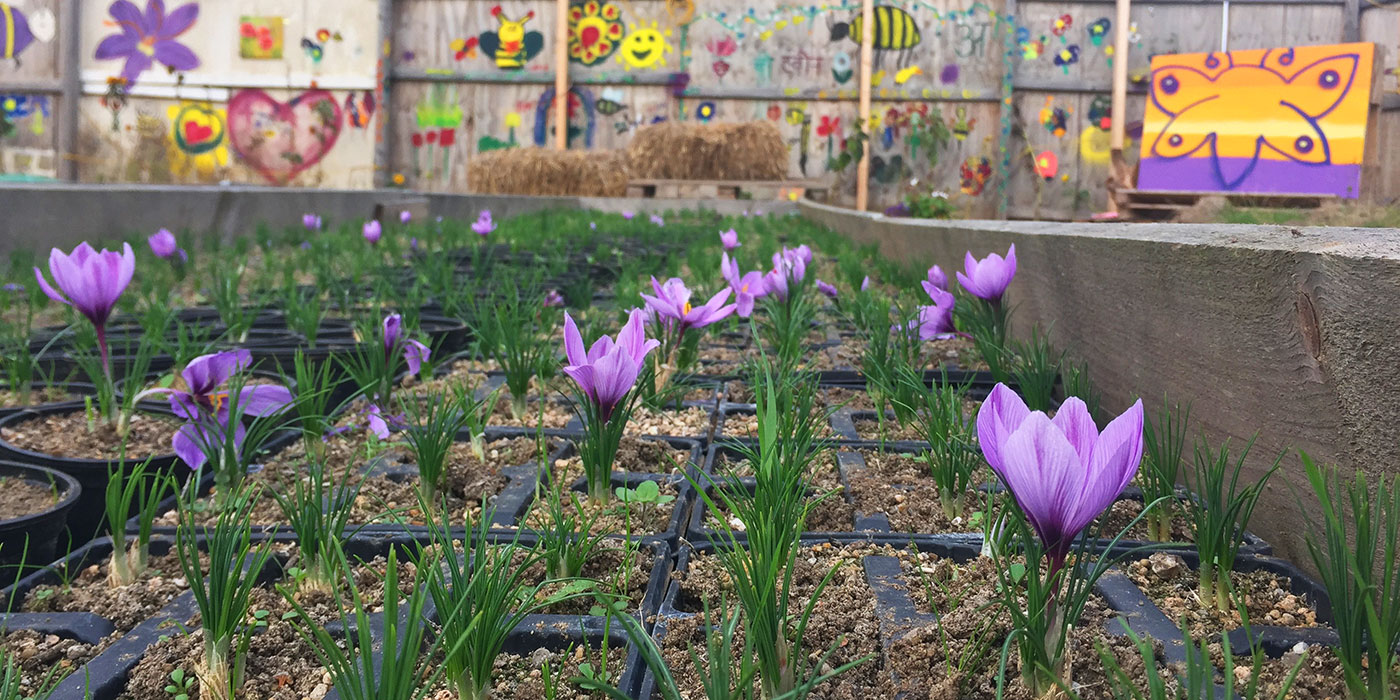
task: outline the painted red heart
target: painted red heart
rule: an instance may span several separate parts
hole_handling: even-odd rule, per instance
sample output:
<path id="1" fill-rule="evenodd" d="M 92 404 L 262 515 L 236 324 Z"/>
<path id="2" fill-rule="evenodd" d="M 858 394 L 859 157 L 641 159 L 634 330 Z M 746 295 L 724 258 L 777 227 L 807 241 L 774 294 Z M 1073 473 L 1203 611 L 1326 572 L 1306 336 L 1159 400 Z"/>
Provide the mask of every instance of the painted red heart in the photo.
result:
<path id="1" fill-rule="evenodd" d="M 209 126 L 201 125 L 196 122 L 191 120 L 184 123 L 184 139 L 187 144 L 194 145 L 202 143 L 209 139 L 213 134 L 213 128 Z"/>
<path id="2" fill-rule="evenodd" d="M 302 172 L 320 162 L 336 143 L 343 125 L 343 113 L 333 95 L 328 91 L 317 89 L 307 90 L 284 104 L 259 89 L 247 89 L 234 94 L 228 104 L 228 128 L 232 147 L 243 162 L 275 184 L 286 184 Z"/>

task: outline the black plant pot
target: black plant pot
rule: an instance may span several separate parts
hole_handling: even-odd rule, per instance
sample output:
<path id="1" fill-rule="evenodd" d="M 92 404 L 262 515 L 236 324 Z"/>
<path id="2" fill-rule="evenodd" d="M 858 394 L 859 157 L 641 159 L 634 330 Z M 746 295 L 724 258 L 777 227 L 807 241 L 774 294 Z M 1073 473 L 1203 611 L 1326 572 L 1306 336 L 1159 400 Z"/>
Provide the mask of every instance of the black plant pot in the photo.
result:
<path id="1" fill-rule="evenodd" d="M 0 460 L 0 479 L 17 479 L 54 491 L 55 501 L 51 506 L 30 514 L 6 520 L 0 520 L 0 580 L 8 585 L 21 564 L 33 565 L 54 560 L 58 542 L 67 524 L 69 514 L 78 502 L 82 489 L 77 480 L 66 474 L 47 468 Z"/>
<path id="2" fill-rule="evenodd" d="M 114 461 L 102 459 L 69 458 L 35 452 L 12 444 L 0 437 L 0 459 L 56 470 L 74 478 L 81 487 L 81 494 L 74 510 L 68 520 L 68 529 L 74 543 L 85 542 L 93 537 L 101 526 L 105 515 L 105 494 L 110 472 L 115 465 Z M 0 419 L 0 429 L 11 428 L 21 423 L 50 415 L 69 413 L 85 410 L 82 402 L 67 402 L 31 408 Z M 151 456 L 148 472 L 173 476 L 182 484 L 192 473 L 176 455 L 170 453 Z M 142 404 L 141 412 L 170 415 L 168 407 L 157 404 Z M 146 460 L 129 458 L 121 465 L 127 473 Z"/>

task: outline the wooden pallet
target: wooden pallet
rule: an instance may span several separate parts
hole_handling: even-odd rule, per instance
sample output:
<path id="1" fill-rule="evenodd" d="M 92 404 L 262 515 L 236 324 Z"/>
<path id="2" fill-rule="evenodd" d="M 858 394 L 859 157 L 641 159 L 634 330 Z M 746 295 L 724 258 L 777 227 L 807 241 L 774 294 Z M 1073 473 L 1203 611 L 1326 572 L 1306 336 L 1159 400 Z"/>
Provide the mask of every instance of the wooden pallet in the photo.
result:
<path id="1" fill-rule="evenodd" d="M 1138 219 L 1166 220 L 1175 217 L 1179 212 L 1195 205 L 1202 199 L 1208 197 L 1223 197 L 1235 206 L 1245 207 L 1313 209 L 1320 207 L 1325 202 L 1338 200 L 1335 195 L 1274 193 L 1233 193 L 1214 191 L 1169 191 L 1147 190 L 1121 190 L 1116 193 L 1119 209 L 1127 218 Z"/>
<path id="2" fill-rule="evenodd" d="M 732 199 L 749 198 L 757 200 L 774 200 L 803 197 L 808 191 L 824 194 L 829 186 L 827 182 L 818 180 L 754 181 L 690 180 L 639 179 L 628 181 L 627 197 L 674 199 L 678 198 L 715 199 Z"/>

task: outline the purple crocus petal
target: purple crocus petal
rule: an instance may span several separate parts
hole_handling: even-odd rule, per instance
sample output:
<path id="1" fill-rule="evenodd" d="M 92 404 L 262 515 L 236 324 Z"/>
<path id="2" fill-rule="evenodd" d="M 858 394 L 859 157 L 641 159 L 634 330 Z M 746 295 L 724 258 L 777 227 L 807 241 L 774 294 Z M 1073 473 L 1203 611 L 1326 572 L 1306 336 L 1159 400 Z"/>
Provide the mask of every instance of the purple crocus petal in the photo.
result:
<path id="1" fill-rule="evenodd" d="M 174 40 L 162 40 L 156 42 L 153 48 L 153 55 L 155 60 L 176 71 L 190 71 L 199 67 L 200 61 L 196 54 L 186 46 Z"/>
<path id="2" fill-rule="evenodd" d="M 635 363 L 640 365 L 648 354 L 661 344 L 657 339 L 647 339 L 644 326 L 645 315 L 642 310 L 634 308 L 629 313 L 629 318 L 617 335 L 616 346 Z"/>
<path id="3" fill-rule="evenodd" d="M 95 58 L 99 60 L 108 60 L 125 57 L 136 52 L 141 37 L 133 32 L 125 32 L 105 37 L 99 44 L 95 52 Z"/>
<path id="4" fill-rule="evenodd" d="M 813 252 L 807 244 L 800 244 L 794 251 L 797 257 L 803 262 L 804 266 L 810 264 L 813 259 Z"/>
<path id="5" fill-rule="evenodd" d="M 567 360 L 570 365 L 579 366 L 586 364 L 587 356 L 582 337 L 575 322 L 566 310 L 564 324 L 565 351 Z"/>
<path id="6" fill-rule="evenodd" d="M 563 368 L 564 373 L 575 381 L 583 393 L 590 401 L 597 402 L 597 398 L 594 379 L 593 366 L 589 364 L 584 364 L 580 365 L 568 365 Z"/>
<path id="7" fill-rule="evenodd" d="M 736 304 L 736 313 L 741 318 L 747 318 L 751 317 L 755 303 L 754 295 L 741 292 L 737 295 Z"/>
<path id="8" fill-rule="evenodd" d="M 1099 432 L 1085 403 L 1077 397 L 1068 397 L 1057 411 L 1052 422 L 1066 437 L 1074 448 L 1082 463 L 1089 464 L 1092 451 L 1099 437 Z"/>
<path id="9" fill-rule="evenodd" d="M 732 228 L 720 233 L 721 241 L 723 247 L 725 251 L 730 251 L 742 246 L 738 239 L 737 231 Z"/>
<path id="10" fill-rule="evenodd" d="M 172 446 L 177 457 L 193 470 L 198 470 L 207 460 L 204 446 L 210 443 L 205 430 L 194 423 L 187 423 L 178 429 L 172 439 Z"/>
<path id="11" fill-rule="evenodd" d="M 621 214 L 625 220 L 630 220 L 634 218 L 635 214 L 631 211 L 623 211 Z"/>
<path id="12" fill-rule="evenodd" d="M 223 385 L 236 373 L 247 367 L 251 361 L 251 354 L 246 348 L 204 355 L 191 360 L 182 372 L 182 376 L 191 394 L 197 397 L 211 394 L 217 388 Z"/>
<path id="13" fill-rule="evenodd" d="M 610 417 L 613 409 L 620 403 L 635 382 L 640 368 L 623 352 L 612 352 L 593 364 L 593 377 L 597 401 L 605 418 Z"/>
<path id="14" fill-rule="evenodd" d="M 1092 454 L 1086 462 L 1088 473 L 1087 479 L 1070 523 L 1074 533 L 1079 532 L 1108 508 L 1136 474 L 1140 465 L 1143 449 L 1143 404 L 1138 400 L 1126 411 L 1108 424 L 1093 446 Z"/>
<path id="15" fill-rule="evenodd" d="M 733 314 L 735 309 L 735 305 L 724 305 L 733 291 L 727 288 L 721 290 L 711 297 L 703 306 L 693 307 L 688 311 L 683 310 L 681 322 L 693 328 L 702 328 L 724 319 Z"/>
<path id="16" fill-rule="evenodd" d="M 164 39 L 170 39 L 183 33 L 189 29 L 198 17 L 199 7 L 197 3 L 187 3 L 172 11 L 166 16 L 159 33 L 160 37 Z"/>
<path id="17" fill-rule="evenodd" d="M 168 259 L 176 255 L 178 248 L 176 240 L 173 234 L 167 229 L 162 228 L 148 238 L 148 244 L 153 254 L 162 259 Z"/>
<path id="18" fill-rule="evenodd" d="M 860 291 L 864 292 L 868 290 L 871 284 L 871 280 L 869 276 L 865 276 L 862 281 L 860 287 Z"/>
<path id="19" fill-rule="evenodd" d="M 37 282 L 40 288 L 50 299 L 66 305 L 72 305 L 68 299 L 52 287 L 46 280 L 44 276 L 38 267 L 33 268 Z"/>
<path id="20" fill-rule="evenodd" d="M 927 274 L 927 283 L 938 288 L 946 291 L 948 287 L 948 279 L 946 273 L 936 264 L 928 269 Z"/>
<path id="21" fill-rule="evenodd" d="M 365 223 L 362 228 L 362 235 L 369 243 L 374 244 L 380 240 L 382 233 L 382 228 L 379 220 L 370 220 Z"/>
<path id="22" fill-rule="evenodd" d="M 607 336 L 601 336 L 589 349 L 587 355 L 587 362 L 591 364 L 595 364 L 604 357 L 612 352 L 616 346 L 614 339 Z"/>
<path id="23" fill-rule="evenodd" d="M 239 393 L 238 405 L 243 414 L 259 417 L 275 415 L 287 409 L 295 399 L 288 388 L 278 385 L 255 385 L 243 387 Z"/>
<path id="24" fill-rule="evenodd" d="M 393 348 L 399 343 L 403 336 L 402 331 L 402 320 L 400 314 L 394 313 L 386 316 L 382 322 L 382 332 L 384 347 L 386 353 L 392 352 Z"/>
<path id="25" fill-rule="evenodd" d="M 926 280 L 921 282 L 921 285 L 928 296 L 936 301 L 939 297 L 939 293 L 944 293 L 944 289 Z"/>
<path id="26" fill-rule="evenodd" d="M 833 299 L 838 298 L 838 291 L 834 286 L 819 279 L 816 279 L 815 286 L 819 292 Z"/>
<path id="27" fill-rule="evenodd" d="M 404 344 L 404 358 L 410 374 L 416 375 L 420 372 L 422 364 L 429 359 L 431 352 L 429 348 L 419 341 L 410 339 Z"/>
<path id="28" fill-rule="evenodd" d="M 376 404 L 371 404 L 366 410 L 367 429 L 380 440 L 388 439 L 390 435 L 389 427 L 382 415 L 381 410 Z"/>
<path id="29" fill-rule="evenodd" d="M 1003 471 L 1002 476 L 1018 503 L 1052 555 L 1063 555 L 1078 530 L 1070 531 L 1068 519 L 1085 483 L 1086 470 L 1068 439 L 1042 412 L 1030 413 L 1002 446 Z"/>
<path id="30" fill-rule="evenodd" d="M 202 417 L 199 405 L 194 396 L 186 392 L 175 390 L 170 390 L 168 399 L 171 410 L 177 417 L 191 421 L 197 421 Z"/>
<path id="31" fill-rule="evenodd" d="M 1002 445 L 1007 437 L 1023 422 L 1030 411 L 1020 396 L 1002 383 L 998 383 L 980 407 L 977 419 L 977 428 L 979 443 L 985 459 L 994 471 L 1000 475 L 1003 471 L 1001 452 Z"/>
<path id="32" fill-rule="evenodd" d="M 723 278 L 733 287 L 738 287 L 740 283 L 740 268 L 737 260 L 730 258 L 726 251 L 721 258 L 721 273 Z"/>

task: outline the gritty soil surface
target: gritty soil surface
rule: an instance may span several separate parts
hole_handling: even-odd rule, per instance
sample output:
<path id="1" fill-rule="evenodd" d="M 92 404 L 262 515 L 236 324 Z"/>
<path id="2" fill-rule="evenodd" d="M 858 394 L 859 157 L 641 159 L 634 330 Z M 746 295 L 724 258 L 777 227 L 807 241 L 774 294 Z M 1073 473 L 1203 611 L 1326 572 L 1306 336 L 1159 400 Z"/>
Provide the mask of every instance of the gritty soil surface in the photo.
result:
<path id="1" fill-rule="evenodd" d="M 829 493 L 808 515 L 805 530 L 811 532 L 851 532 L 854 522 L 854 509 L 848 501 L 842 485 L 834 451 L 828 451 L 814 460 L 810 468 L 808 489 L 812 495 L 811 500 Z M 716 458 L 713 477 L 721 484 L 725 484 L 729 476 L 750 477 L 754 474 L 751 464 L 746 458 L 720 453 Z M 713 499 L 718 507 L 718 512 L 706 506 L 704 527 L 714 532 L 722 530 L 722 524 L 715 518 L 723 517 L 736 532 L 742 532 L 745 527 L 743 522 L 729 512 L 720 496 L 714 495 Z"/>
<path id="2" fill-rule="evenodd" d="M 867 392 L 862 388 L 829 387 L 823 390 L 827 407 L 835 408 L 845 408 L 852 411 L 869 410 L 874 410 L 874 404 Z"/>
<path id="3" fill-rule="evenodd" d="M 867 419 L 857 419 L 853 421 L 860 440 L 922 441 L 927 437 L 923 430 L 916 424 L 905 425 L 891 418 L 885 421 L 883 425 L 876 419 L 871 418 Z"/>
<path id="4" fill-rule="evenodd" d="M 679 499 L 684 483 L 683 473 L 691 458 L 688 450 L 674 448 L 666 443 L 625 436 L 621 441 L 613 467 L 614 475 L 624 472 L 638 472 L 673 476 L 659 483 L 661 496 L 673 498 L 665 504 L 624 503 L 614 496 L 601 504 L 579 493 L 576 499 L 566 494 L 561 506 L 566 516 L 581 516 L 586 520 L 596 517 L 590 533 L 607 533 L 655 534 L 667 530 L 675 508 L 684 506 Z M 572 486 L 584 476 L 581 458 L 575 456 L 554 461 L 551 478 Z M 526 527 L 552 527 L 552 520 L 544 501 L 536 501 L 524 519 Z"/>
<path id="5" fill-rule="evenodd" d="M 57 386 L 41 386 L 32 388 L 27 397 L 20 392 L 16 392 L 5 388 L 0 388 L 0 408 L 17 408 L 42 405 L 42 404 L 63 402 L 79 398 L 77 395 L 71 394 L 61 387 Z"/>
<path id="6" fill-rule="evenodd" d="M 946 700 L 997 697 L 998 668 L 1002 646 L 1010 630 L 1010 615 L 1000 607 L 1001 595 L 995 565 L 991 559 L 979 557 L 962 564 L 928 553 L 899 553 L 905 581 L 920 612 L 939 617 L 917 625 L 892 644 L 889 653 L 891 669 L 898 676 L 900 689 L 920 692 L 918 696 Z M 1105 624 L 1116 616 L 1096 595 L 1091 597 L 1071 635 L 1069 668 L 1075 692 L 1083 700 L 1107 700 L 1114 697 L 1107 687 L 1098 648 L 1114 656 L 1138 687 L 1145 687 L 1145 673 L 1162 673 L 1162 669 L 1146 669 L 1138 652 L 1127 638 L 1105 633 Z M 1006 673 L 1006 697 L 1030 700 L 1034 697 L 1021 683 L 1018 656 L 1013 644 Z"/>
<path id="7" fill-rule="evenodd" d="M 596 673 L 604 667 L 601 650 L 580 645 L 564 650 L 538 649 L 527 654 L 502 653 L 496 660 L 493 669 L 493 685 L 490 697 L 505 700 L 580 700 L 599 697 L 596 693 L 585 692 L 572 683 L 571 679 L 581 676 L 580 666 L 587 663 Z M 626 666 L 627 649 L 615 643 L 607 651 L 606 673 L 610 682 L 616 684 Z M 439 688 L 427 695 L 426 700 L 457 700 L 458 696 L 443 683 L 439 683 Z M 546 694 L 546 683 L 553 684 L 554 694 Z M 544 677 L 547 670 L 551 678 Z"/>
<path id="8" fill-rule="evenodd" d="M 419 483 L 412 453 L 400 442 L 380 443 L 385 450 L 378 455 L 378 468 L 363 476 L 360 471 L 369 461 L 366 455 L 367 440 L 360 434 L 345 434 L 326 442 L 329 470 L 326 480 L 331 489 L 352 468 L 351 483 L 360 483 L 360 492 L 352 504 L 349 524 L 395 523 L 427 524 L 419 504 Z M 508 480 L 501 472 L 503 468 L 526 464 L 536 459 L 538 446 L 532 437 L 498 439 L 484 445 L 485 460 L 479 460 L 468 442 L 457 442 L 450 450 L 446 465 L 444 497 L 455 521 L 465 513 L 477 518 L 481 513 L 483 501 L 489 506 Z M 296 442 L 271 458 L 265 468 L 248 476 L 247 488 L 262 487 L 261 494 L 253 509 L 252 523 L 264 525 L 286 523 L 282 510 L 272 493 L 289 494 L 295 481 L 307 479 L 304 444 Z M 178 520 L 173 510 L 157 518 L 156 525 L 173 527 Z M 217 512 L 207 507 L 198 514 L 208 524 L 217 520 Z M 551 441 L 550 450 L 557 448 L 561 443 Z"/>
<path id="9" fill-rule="evenodd" d="M 58 494 L 53 486 L 39 484 L 28 480 L 15 477 L 0 477 L 0 522 L 42 512 L 51 508 L 58 500 Z"/>
<path id="10" fill-rule="evenodd" d="M 633 435 L 651 435 L 698 438 L 709 438 L 712 423 L 712 411 L 702 407 L 687 407 L 679 409 L 656 410 L 639 406 L 634 412 L 625 431 Z"/>
<path id="11" fill-rule="evenodd" d="M 513 414 L 511 408 L 511 399 L 508 393 L 504 391 L 498 397 L 496 407 L 487 421 L 488 425 L 494 426 L 560 429 L 566 428 L 575 417 L 572 407 L 562 399 L 549 399 L 543 402 L 543 413 L 541 413 L 541 400 L 533 396 L 529 398 L 525 412 L 517 419 Z"/>
<path id="12" fill-rule="evenodd" d="M 937 485 L 926 462 L 920 455 L 860 450 L 866 468 L 847 470 L 847 481 L 856 512 L 868 514 L 882 513 L 887 516 L 892 532 L 957 533 L 979 531 L 978 527 L 969 520 L 973 513 L 987 510 L 988 495 L 971 488 L 962 494 L 958 504 L 961 514 L 950 515 L 944 510 Z M 976 484 L 989 475 L 979 471 L 970 482 Z"/>
<path id="13" fill-rule="evenodd" d="M 924 344 L 924 357 L 923 370 L 937 370 L 944 367 L 974 370 L 983 370 L 987 368 L 971 339 L 959 337 L 930 341 Z M 836 369 L 860 369 L 866 346 L 865 340 L 858 338 L 843 338 L 841 344 L 832 350 L 833 361 Z"/>
<path id="14" fill-rule="evenodd" d="M 22 612 L 91 612 L 110 621 L 119 633 L 125 633 L 157 612 L 174 598 L 188 588 L 178 557 L 172 551 L 169 555 L 150 556 L 146 571 L 132 584 L 114 588 L 109 582 L 110 560 L 83 568 L 68 585 L 49 585 L 37 587 L 27 593 L 23 602 Z"/>
<path id="15" fill-rule="evenodd" d="M 890 678 L 880 654 L 880 620 L 872 591 L 867 584 L 860 556 L 890 549 L 863 544 L 840 545 L 822 544 L 800 548 L 793 573 L 791 601 L 794 610 L 803 609 L 831 568 L 840 565 L 818 599 L 806 631 L 804 649 L 818 657 L 828 649 L 835 648 L 826 663 L 827 670 L 871 654 L 875 657 L 819 687 L 813 697 L 835 700 L 851 700 L 895 697 Z M 662 653 L 685 698 L 705 698 L 689 649 L 693 646 L 703 658 L 705 647 L 703 615 L 669 620 L 665 637 L 661 641 Z M 722 595 L 730 606 L 736 605 L 731 581 L 718 557 L 702 553 L 691 559 L 688 572 L 676 575 L 681 584 L 677 605 L 685 612 L 701 613 L 707 600 L 716 616 Z M 735 659 L 742 650 L 744 633 L 741 625 L 733 644 Z"/>
<path id="16" fill-rule="evenodd" d="M 16 447 L 47 455 L 68 458 L 105 460 L 120 458 L 124 440 L 110 427 L 99 425 L 90 430 L 84 411 L 78 410 L 69 413 L 51 414 L 12 424 L 0 432 L 0 438 Z M 138 413 L 132 417 L 125 441 L 125 454 L 127 459 L 139 459 L 173 453 L 172 438 L 183 421 L 172 416 Z"/>
<path id="17" fill-rule="evenodd" d="M 724 387 L 723 401 L 730 403 L 754 403 L 755 399 L 754 392 L 747 382 L 739 380 L 733 380 L 726 383 Z"/>
<path id="18" fill-rule="evenodd" d="M 268 586 L 255 588 L 250 606 L 251 613 L 267 623 L 253 638 L 248 651 L 244 685 L 236 696 L 243 700 L 297 700 L 323 697 L 331 686 L 330 678 L 317 659 L 313 650 L 298 634 L 292 605 L 280 593 Z M 197 616 L 185 622 L 185 633 L 173 626 L 169 636 L 153 646 L 131 672 L 122 700 L 169 700 L 170 696 L 164 689 L 172 672 L 180 668 L 188 675 L 195 673 L 203 654 L 203 633 Z M 383 599 L 384 559 L 378 559 L 356 566 L 351 570 L 366 606 L 372 610 L 380 607 Z M 305 610 L 311 624 L 321 625 L 342 619 L 342 609 L 335 594 L 308 591 L 298 594 L 298 601 Z M 412 563 L 400 563 L 400 590 L 407 590 L 411 585 L 414 569 Z M 193 700 L 200 698 L 196 682 L 189 697 Z M 341 591 L 342 600 L 349 593 Z"/>
<path id="19" fill-rule="evenodd" d="M 41 688 L 50 688 L 96 656 L 103 647 L 80 642 L 53 634 L 46 634 L 28 630 L 17 630 L 0 636 L 0 648 L 14 660 L 20 672 L 19 695 L 26 698 L 36 695 Z"/>
<path id="20" fill-rule="evenodd" d="M 1125 567 L 1129 576 L 1162 610 L 1173 621 L 1186 620 L 1194 639 L 1242 627 L 1241 615 L 1232 607 L 1227 611 L 1220 611 L 1211 600 L 1203 602 L 1199 593 L 1199 576 L 1179 556 L 1158 552 L 1147 558 L 1130 563 Z M 1290 579 L 1265 571 L 1241 572 L 1230 572 L 1235 601 L 1244 600 L 1251 624 L 1290 627 L 1313 627 L 1319 624 L 1311 600 L 1289 592 Z"/>
<path id="21" fill-rule="evenodd" d="M 1140 500 L 1124 499 L 1115 502 L 1106 516 L 1102 516 L 1098 522 L 1103 524 L 1102 536 L 1107 539 L 1115 537 L 1136 518 L 1143 512 L 1144 505 Z M 1193 530 L 1184 517 L 1178 512 L 1173 518 L 1171 524 L 1171 540 L 1175 542 L 1194 542 Z M 1124 539 L 1143 541 L 1149 539 L 1145 518 L 1133 524 L 1124 536 Z M 1089 532 L 1094 532 L 1094 528 L 1098 527 L 1098 523 L 1090 526 Z"/>

